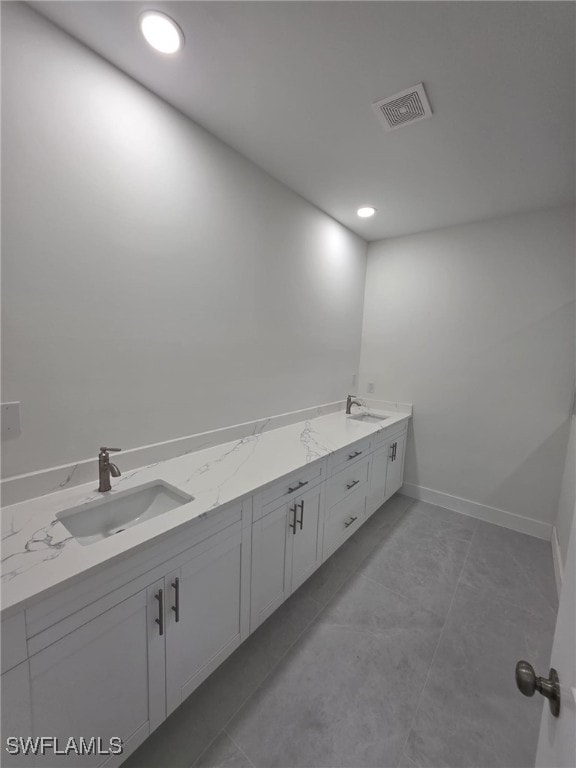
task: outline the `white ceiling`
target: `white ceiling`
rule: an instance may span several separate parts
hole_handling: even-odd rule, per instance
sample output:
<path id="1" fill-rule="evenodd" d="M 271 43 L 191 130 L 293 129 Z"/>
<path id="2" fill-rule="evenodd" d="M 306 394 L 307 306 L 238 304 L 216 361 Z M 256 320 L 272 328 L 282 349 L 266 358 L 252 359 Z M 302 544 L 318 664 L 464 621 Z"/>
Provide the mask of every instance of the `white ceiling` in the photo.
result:
<path id="1" fill-rule="evenodd" d="M 80 2 L 33 2 L 33 7 L 345 225 L 369 240 L 425 230 L 520 211 L 574 202 L 575 136 L 575 4 L 568 2 L 151 2 Z M 434 117 L 386 134 L 371 109 L 371 103 L 424 81 Z M 183 29 L 187 46 L 173 58 L 158 56 L 141 38 L 137 21 L 142 9 L 159 8 L 173 17 Z M 365 203 L 379 209 L 373 220 L 358 220 L 355 209 Z"/>

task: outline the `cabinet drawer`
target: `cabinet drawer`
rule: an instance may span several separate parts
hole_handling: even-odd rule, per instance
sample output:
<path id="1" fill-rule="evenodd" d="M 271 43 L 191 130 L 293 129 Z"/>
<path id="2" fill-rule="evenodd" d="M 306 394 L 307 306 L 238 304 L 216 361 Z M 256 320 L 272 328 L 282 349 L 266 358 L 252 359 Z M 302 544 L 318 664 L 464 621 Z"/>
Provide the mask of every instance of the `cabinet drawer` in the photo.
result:
<path id="1" fill-rule="evenodd" d="M 368 479 L 369 459 L 365 458 L 357 461 L 352 461 L 339 472 L 333 475 L 329 480 L 327 484 L 327 507 L 329 508 L 341 501 L 361 486 L 366 483 Z"/>
<path id="2" fill-rule="evenodd" d="M 365 519 L 366 487 L 364 484 L 345 499 L 331 508 L 326 513 L 323 550 L 323 561 L 328 557 L 353 533 L 358 529 Z"/>
<path id="3" fill-rule="evenodd" d="M 286 477 L 254 496 L 254 520 L 258 519 L 272 510 L 281 503 L 284 503 L 308 490 L 325 478 L 326 461 L 318 461 Z"/>
<path id="4" fill-rule="evenodd" d="M 329 474 L 331 475 L 352 464 L 352 462 L 359 461 L 367 455 L 371 449 L 371 439 L 369 438 L 360 441 L 334 454 L 330 458 Z"/>

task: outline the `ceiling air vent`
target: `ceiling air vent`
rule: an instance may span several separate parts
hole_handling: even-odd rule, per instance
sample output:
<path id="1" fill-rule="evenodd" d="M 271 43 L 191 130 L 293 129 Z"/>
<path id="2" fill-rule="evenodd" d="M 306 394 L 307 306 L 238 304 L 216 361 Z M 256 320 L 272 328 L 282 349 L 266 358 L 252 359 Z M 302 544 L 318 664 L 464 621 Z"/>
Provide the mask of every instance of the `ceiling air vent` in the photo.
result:
<path id="1" fill-rule="evenodd" d="M 382 100 L 373 103 L 372 107 L 380 121 L 386 131 L 391 131 L 432 116 L 432 111 L 422 83 L 413 87 Z"/>

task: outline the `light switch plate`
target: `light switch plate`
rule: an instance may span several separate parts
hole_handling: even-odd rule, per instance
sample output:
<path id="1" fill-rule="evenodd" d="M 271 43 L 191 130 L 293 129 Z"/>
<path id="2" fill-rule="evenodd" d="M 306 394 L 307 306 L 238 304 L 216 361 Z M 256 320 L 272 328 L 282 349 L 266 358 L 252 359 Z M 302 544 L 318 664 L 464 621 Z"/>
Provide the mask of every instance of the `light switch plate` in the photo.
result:
<path id="1" fill-rule="evenodd" d="M 1 403 L 1 433 L 2 439 L 18 436 L 20 433 L 20 402 Z"/>
<path id="2" fill-rule="evenodd" d="M 367 393 L 371 394 L 374 393 L 374 384 L 373 382 L 369 382 L 367 385 Z"/>

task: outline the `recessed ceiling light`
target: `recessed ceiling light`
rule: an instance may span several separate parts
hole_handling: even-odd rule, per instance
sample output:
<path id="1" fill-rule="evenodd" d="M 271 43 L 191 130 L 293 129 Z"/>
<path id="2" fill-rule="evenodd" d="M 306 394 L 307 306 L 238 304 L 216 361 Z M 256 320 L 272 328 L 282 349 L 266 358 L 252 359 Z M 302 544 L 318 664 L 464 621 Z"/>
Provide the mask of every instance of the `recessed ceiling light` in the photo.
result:
<path id="1" fill-rule="evenodd" d="M 375 207 L 370 206 L 366 206 L 358 209 L 357 211 L 357 215 L 362 218 L 368 218 L 374 215 L 376 211 Z"/>
<path id="2" fill-rule="evenodd" d="M 171 54 L 175 53 L 183 46 L 184 38 L 182 31 L 178 25 L 168 16 L 158 11 L 149 11 L 144 13 L 140 17 L 140 28 L 143 35 L 147 42 L 156 50 L 162 53 Z"/>

